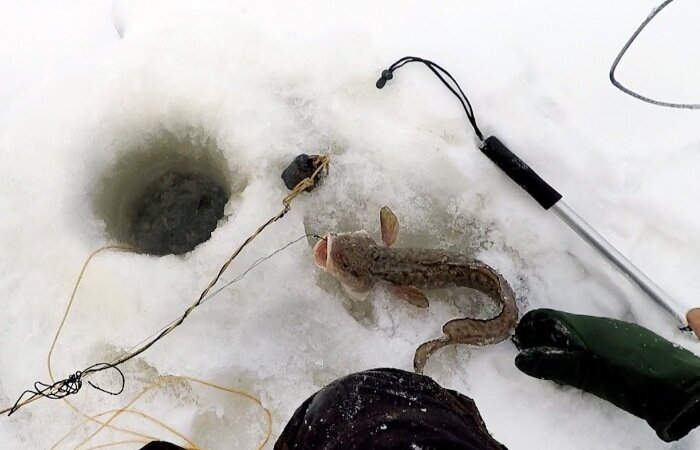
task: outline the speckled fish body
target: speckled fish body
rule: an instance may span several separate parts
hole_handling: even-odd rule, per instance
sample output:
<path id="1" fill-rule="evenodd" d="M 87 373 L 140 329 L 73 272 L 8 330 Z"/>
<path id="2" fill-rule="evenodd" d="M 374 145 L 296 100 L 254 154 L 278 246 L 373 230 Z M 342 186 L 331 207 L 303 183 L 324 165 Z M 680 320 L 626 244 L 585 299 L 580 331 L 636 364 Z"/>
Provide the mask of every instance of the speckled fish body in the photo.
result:
<path id="1" fill-rule="evenodd" d="M 430 354 L 448 344 L 458 343 L 484 345 L 500 342 L 511 335 L 517 320 L 518 312 L 513 291 L 505 279 L 491 267 L 464 254 L 435 249 L 393 248 L 378 244 L 365 232 L 337 234 L 330 233 L 316 245 L 315 254 L 316 264 L 339 280 L 350 295 L 355 298 L 364 298 L 376 284 L 382 282 L 388 283 L 390 291 L 417 306 L 428 307 L 428 300 L 420 290 L 459 286 L 478 290 L 491 298 L 501 307 L 501 311 L 491 319 L 479 319 L 463 318 L 451 320 L 443 326 L 444 336 L 421 345 L 416 352 L 414 363 L 417 372 L 421 372 Z M 390 235 L 385 237 L 385 226 L 382 222 L 382 233 L 385 244 L 390 245 L 398 230 L 398 224 Z"/>

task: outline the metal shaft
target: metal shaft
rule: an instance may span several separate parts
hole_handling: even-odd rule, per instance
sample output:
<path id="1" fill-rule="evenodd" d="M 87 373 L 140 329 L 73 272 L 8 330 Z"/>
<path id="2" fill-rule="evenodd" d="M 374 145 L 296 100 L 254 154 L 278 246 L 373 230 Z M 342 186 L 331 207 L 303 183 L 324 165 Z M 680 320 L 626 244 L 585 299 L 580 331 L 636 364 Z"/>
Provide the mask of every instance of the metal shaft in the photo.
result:
<path id="1" fill-rule="evenodd" d="M 673 316 L 682 326 L 686 326 L 685 311 L 676 303 L 657 285 L 613 246 L 581 217 L 561 200 L 560 200 L 550 208 L 554 213 L 591 246 L 597 250 L 609 261 L 630 279 L 655 302 Z"/>

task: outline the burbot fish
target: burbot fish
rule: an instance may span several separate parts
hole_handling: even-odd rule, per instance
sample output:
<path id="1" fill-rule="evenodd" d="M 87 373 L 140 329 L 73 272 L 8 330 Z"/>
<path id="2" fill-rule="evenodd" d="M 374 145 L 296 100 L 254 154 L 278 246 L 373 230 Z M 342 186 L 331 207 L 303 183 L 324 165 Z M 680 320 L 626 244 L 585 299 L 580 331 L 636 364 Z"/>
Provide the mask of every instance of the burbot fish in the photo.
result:
<path id="1" fill-rule="evenodd" d="M 513 291 L 505 279 L 491 267 L 479 261 L 460 253 L 437 249 L 393 248 L 399 229 L 398 219 L 388 207 L 383 207 L 380 212 L 381 237 L 383 244 L 379 244 L 365 231 L 346 233 L 329 233 L 315 245 L 314 252 L 316 265 L 338 280 L 350 297 L 357 300 L 365 299 L 373 288 L 380 283 L 386 283 L 391 294 L 419 308 L 427 308 L 430 302 L 422 290 L 450 287 L 466 287 L 482 292 L 494 300 L 502 308 L 495 317 L 488 319 L 459 318 L 447 322 L 442 329 L 444 335 L 421 345 L 416 351 L 414 358 L 414 369 L 421 373 L 430 355 L 441 347 L 452 344 L 488 345 L 502 341 L 512 335 L 518 316 L 518 312 Z"/>

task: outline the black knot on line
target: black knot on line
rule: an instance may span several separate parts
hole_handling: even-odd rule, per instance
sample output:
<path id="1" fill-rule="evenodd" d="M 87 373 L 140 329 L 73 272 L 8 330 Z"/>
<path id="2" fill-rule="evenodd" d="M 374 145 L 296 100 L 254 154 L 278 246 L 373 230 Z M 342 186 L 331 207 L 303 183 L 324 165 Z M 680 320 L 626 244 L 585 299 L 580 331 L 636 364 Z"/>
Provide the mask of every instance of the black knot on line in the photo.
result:
<path id="1" fill-rule="evenodd" d="M 387 69 L 382 71 L 381 77 L 377 80 L 376 85 L 377 89 L 382 89 L 385 85 L 387 81 L 393 79 L 393 73 L 391 70 Z"/>
<path id="2" fill-rule="evenodd" d="M 99 372 L 110 369 L 115 370 L 120 379 L 120 385 L 118 390 L 112 391 L 102 388 L 98 385 L 88 381 L 87 382 L 91 387 L 105 393 L 112 395 L 118 395 L 123 392 L 125 385 L 125 377 L 122 371 L 115 365 L 107 363 L 99 363 L 89 367 L 82 371 L 77 371 L 65 379 L 57 381 L 53 384 L 49 384 L 38 381 L 34 383 L 34 390 L 25 390 L 17 400 L 7 415 L 10 416 L 25 404 L 37 397 L 44 397 L 50 399 L 61 399 L 79 392 L 83 385 L 83 377 L 90 374 Z M 24 397 L 29 393 L 29 398 L 23 403 Z"/>

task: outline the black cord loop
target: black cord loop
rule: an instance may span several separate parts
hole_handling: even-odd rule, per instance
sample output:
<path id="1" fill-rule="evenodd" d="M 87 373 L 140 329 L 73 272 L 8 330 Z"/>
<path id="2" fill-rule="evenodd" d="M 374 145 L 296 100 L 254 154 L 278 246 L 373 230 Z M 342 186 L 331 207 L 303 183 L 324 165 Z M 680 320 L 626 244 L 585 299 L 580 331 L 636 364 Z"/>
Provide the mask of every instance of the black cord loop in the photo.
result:
<path id="1" fill-rule="evenodd" d="M 476 135 L 483 143 L 484 137 L 477 124 L 471 103 L 458 83 L 449 72 L 434 62 L 419 57 L 407 56 L 398 60 L 387 69 L 381 72 L 381 76 L 376 83 L 376 88 L 381 89 L 385 86 L 387 81 L 393 79 L 393 72 L 407 64 L 413 62 L 419 62 L 424 64 L 459 100 Z M 448 83 L 445 77 L 449 80 L 452 84 Z"/>

